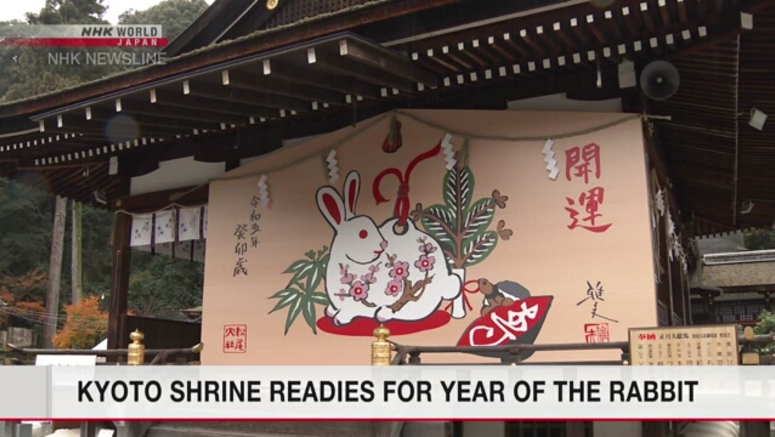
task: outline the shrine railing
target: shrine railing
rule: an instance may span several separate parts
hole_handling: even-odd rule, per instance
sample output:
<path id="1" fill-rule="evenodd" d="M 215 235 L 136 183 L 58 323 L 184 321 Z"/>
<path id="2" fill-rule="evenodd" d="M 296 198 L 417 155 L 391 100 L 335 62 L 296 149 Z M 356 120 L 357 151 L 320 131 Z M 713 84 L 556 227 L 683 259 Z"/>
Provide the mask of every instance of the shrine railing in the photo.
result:
<path id="1" fill-rule="evenodd" d="M 13 365 L 34 365 L 36 355 L 93 356 L 109 358 L 106 363 L 95 363 L 99 365 L 114 365 L 118 364 L 135 365 L 198 365 L 199 361 L 186 360 L 181 362 L 168 362 L 168 360 L 181 358 L 188 359 L 196 356 L 202 351 L 204 346 L 201 342 L 192 347 L 167 349 L 146 349 L 143 344 L 144 336 L 139 330 L 130 334 L 131 343 L 127 349 L 91 350 L 67 349 L 20 348 L 11 344 L 7 345 L 11 357 L 6 359 L 6 364 Z M 146 362 L 146 357 L 153 357 L 150 362 Z M 29 360 L 30 356 L 34 359 Z"/>
<path id="2" fill-rule="evenodd" d="M 500 362 L 478 363 L 478 365 L 630 365 L 630 342 L 552 344 L 521 344 L 502 346 L 419 346 L 403 345 L 387 340 L 391 333 L 386 327 L 378 327 L 374 334 L 377 339 L 372 345 L 372 365 L 463 365 L 459 363 L 422 363 L 421 354 L 464 354 L 484 357 L 496 355 Z M 602 350 L 617 350 L 621 352 L 621 358 L 617 360 L 594 361 L 582 360 L 571 362 L 523 362 L 520 354 L 537 352 L 580 351 L 600 351 Z M 745 327 L 743 334 L 738 336 L 742 364 L 760 364 L 775 365 L 775 355 L 760 355 L 755 348 L 775 343 L 775 335 L 754 335 L 752 327 Z"/>

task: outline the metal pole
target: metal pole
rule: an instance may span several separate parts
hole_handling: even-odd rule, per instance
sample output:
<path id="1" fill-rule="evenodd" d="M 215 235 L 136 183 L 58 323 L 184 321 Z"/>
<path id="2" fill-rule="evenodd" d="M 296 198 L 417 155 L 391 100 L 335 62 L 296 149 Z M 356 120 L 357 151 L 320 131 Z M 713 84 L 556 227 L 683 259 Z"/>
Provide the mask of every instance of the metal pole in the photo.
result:
<path id="1" fill-rule="evenodd" d="M 374 366 L 390 366 L 392 361 L 392 354 L 395 349 L 394 345 L 386 339 L 391 335 L 390 330 L 383 325 L 374 330 L 374 335 L 377 340 L 371 344 L 371 364 Z M 386 424 L 389 437 L 400 437 L 403 428 L 404 422 L 391 422 Z"/>
<path id="2" fill-rule="evenodd" d="M 761 365 L 761 358 L 759 353 L 753 346 L 755 337 L 753 328 L 749 326 L 743 329 L 744 344 L 742 352 L 742 365 Z M 744 422 L 740 424 L 745 437 L 770 437 L 770 422 Z"/>

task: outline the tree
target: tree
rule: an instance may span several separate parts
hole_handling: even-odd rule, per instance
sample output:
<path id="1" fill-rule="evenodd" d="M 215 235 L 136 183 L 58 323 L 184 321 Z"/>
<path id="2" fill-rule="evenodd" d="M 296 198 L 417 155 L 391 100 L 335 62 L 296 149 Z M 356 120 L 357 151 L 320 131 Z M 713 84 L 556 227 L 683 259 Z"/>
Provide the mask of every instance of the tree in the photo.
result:
<path id="1" fill-rule="evenodd" d="M 10 76 L 10 71 L 13 65 L 18 61 L 18 57 L 21 51 L 20 47 L 9 46 L 0 48 L 0 98 L 5 95 L 13 82 Z M 0 28 L 6 28 L 10 26 L 26 26 L 28 23 L 16 20 L 9 21 L 0 21 Z"/>
<path id="2" fill-rule="evenodd" d="M 95 296 L 91 296 L 80 303 L 70 305 L 66 307 L 67 318 L 64 327 L 61 332 L 56 335 L 53 342 L 55 347 L 63 349 L 88 349 L 93 347 L 101 341 L 107 332 L 108 318 L 108 314 L 100 309 L 100 300 Z"/>
<path id="3" fill-rule="evenodd" d="M 39 13 L 26 13 L 27 21 L 31 24 L 104 24 L 106 23 L 102 18 L 108 7 L 103 4 L 104 0 L 46 0 L 46 3 Z"/>
<path id="4" fill-rule="evenodd" d="M 144 11 L 129 10 L 119 16 L 119 23 L 124 24 L 151 25 L 161 25 L 167 38 L 171 41 L 178 37 L 209 5 L 203 0 L 166 0 Z"/>
<path id="5" fill-rule="evenodd" d="M 760 321 L 754 328 L 754 333 L 757 335 L 771 335 L 775 334 L 775 313 L 770 311 L 764 310 L 760 316 Z M 775 344 L 770 344 L 759 348 L 759 353 L 769 355 L 775 354 Z"/>
<path id="6" fill-rule="evenodd" d="M 75 304 L 80 303 L 83 294 L 82 255 L 82 205 L 74 201 L 72 203 L 72 226 L 71 241 L 72 245 L 71 266 L 71 288 L 72 302 Z"/>
<path id="7" fill-rule="evenodd" d="M 0 329 L 6 329 L 9 325 L 39 330 L 45 319 L 45 308 L 41 297 L 45 292 L 47 275 L 39 269 L 35 269 L 25 275 L 18 277 L 6 274 L 0 278 Z"/>
<path id="8" fill-rule="evenodd" d="M 154 256 L 149 253 L 137 251 L 132 255 L 132 271 L 130 279 L 129 307 L 141 315 L 162 315 L 166 310 L 191 308 L 202 304 L 203 276 L 203 268 L 202 264 L 160 256 Z"/>
<path id="9" fill-rule="evenodd" d="M 52 216 L 51 209 L 51 197 L 45 193 L 33 189 L 18 183 L 0 179 L 0 276 L 22 277 L 37 268 L 46 271 L 47 260 L 49 256 L 48 248 L 50 244 Z M 44 300 L 44 293 L 36 297 Z"/>
<path id="10" fill-rule="evenodd" d="M 22 47 L 14 54 L 15 60 L 7 68 L 9 85 L 1 100 L 8 102 L 19 100 L 76 86 L 81 83 L 103 77 L 119 70 L 118 66 L 110 65 L 57 65 L 49 61 L 49 54 L 62 51 L 44 47 Z M 107 8 L 103 4 L 104 0 L 46 0 L 44 7 L 37 13 L 27 13 L 26 17 L 28 24 L 45 25 L 76 24 L 108 24 L 102 17 Z M 86 52 L 90 50 L 85 48 L 69 48 L 67 52 Z"/>
<path id="11" fill-rule="evenodd" d="M 57 196 L 55 205 L 54 226 L 52 238 L 48 285 L 46 301 L 47 318 L 44 328 L 44 347 L 53 347 L 53 339 L 56 332 L 59 309 L 59 303 L 61 282 L 62 260 L 64 249 L 65 226 L 67 209 L 67 203 L 65 198 Z"/>
<path id="12" fill-rule="evenodd" d="M 745 245 L 748 250 L 770 250 L 775 249 L 775 231 L 764 229 L 755 229 L 757 230 L 752 230 L 745 233 Z"/>

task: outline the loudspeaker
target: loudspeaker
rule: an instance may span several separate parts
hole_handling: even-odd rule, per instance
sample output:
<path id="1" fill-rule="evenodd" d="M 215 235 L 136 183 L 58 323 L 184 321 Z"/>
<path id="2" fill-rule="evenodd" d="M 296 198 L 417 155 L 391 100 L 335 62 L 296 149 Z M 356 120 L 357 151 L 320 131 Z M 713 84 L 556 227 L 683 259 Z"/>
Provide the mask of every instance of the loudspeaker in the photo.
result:
<path id="1" fill-rule="evenodd" d="M 665 100 L 673 96 L 678 89 L 680 82 L 680 75 L 676 67 L 672 64 L 666 61 L 654 61 L 647 65 L 640 74 L 640 85 L 641 89 L 646 96 L 653 100 Z"/>

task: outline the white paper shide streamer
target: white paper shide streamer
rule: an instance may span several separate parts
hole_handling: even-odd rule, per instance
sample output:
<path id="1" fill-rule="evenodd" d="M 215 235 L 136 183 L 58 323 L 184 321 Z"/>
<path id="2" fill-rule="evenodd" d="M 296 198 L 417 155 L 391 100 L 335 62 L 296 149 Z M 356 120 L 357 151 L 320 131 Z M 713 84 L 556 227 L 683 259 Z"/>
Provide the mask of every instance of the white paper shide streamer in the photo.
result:
<path id="1" fill-rule="evenodd" d="M 447 133 L 442 141 L 441 145 L 443 152 L 445 156 L 446 168 L 448 170 L 452 170 L 456 164 L 456 160 L 454 156 L 453 145 L 451 142 L 452 138 L 451 134 Z"/>
<path id="2" fill-rule="evenodd" d="M 329 182 L 332 183 L 336 182 L 339 178 L 339 170 L 337 156 L 336 158 L 337 153 L 337 149 L 332 149 L 326 158 L 328 173 Z"/>
<path id="3" fill-rule="evenodd" d="M 259 195 L 258 195 L 260 203 L 259 203 L 262 207 L 266 208 L 269 203 L 270 199 L 268 189 L 266 182 L 269 177 L 265 174 L 260 177 L 257 185 L 259 189 Z"/>
<path id="4" fill-rule="evenodd" d="M 559 168 L 557 165 L 557 161 L 555 158 L 555 153 L 553 149 L 553 145 L 554 143 L 552 139 L 548 139 L 543 148 L 542 153 L 546 156 L 544 160 L 547 164 L 546 169 L 550 172 L 548 177 L 552 180 L 556 180 L 559 173 Z"/>

